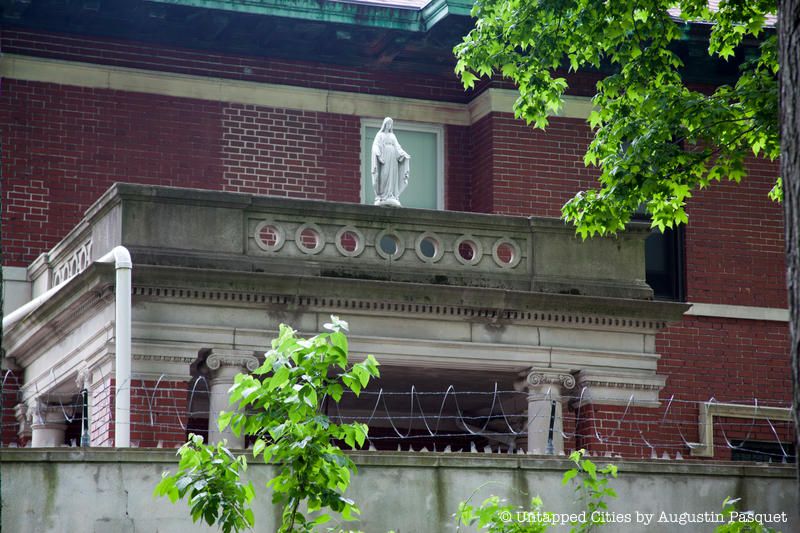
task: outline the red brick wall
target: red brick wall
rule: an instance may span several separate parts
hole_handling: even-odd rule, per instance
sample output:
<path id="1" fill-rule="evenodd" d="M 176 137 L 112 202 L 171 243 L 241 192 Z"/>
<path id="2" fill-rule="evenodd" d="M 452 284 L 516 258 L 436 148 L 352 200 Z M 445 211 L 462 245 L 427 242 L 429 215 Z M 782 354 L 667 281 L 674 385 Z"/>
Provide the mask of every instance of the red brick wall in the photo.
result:
<path id="1" fill-rule="evenodd" d="M 494 192 L 493 181 L 494 172 L 493 165 L 493 123 L 491 115 L 486 115 L 470 127 L 471 142 L 470 147 L 472 170 L 470 188 L 470 206 L 472 211 L 487 213 L 493 212 L 494 201 L 493 190 Z"/>
<path id="2" fill-rule="evenodd" d="M 470 98 L 454 75 L 442 77 L 417 73 L 412 76 L 391 68 L 372 68 L 365 66 L 326 65 L 307 62 L 244 56 L 235 56 L 196 50 L 168 48 L 140 43 L 5 28 L 0 37 L 0 44 L 4 53 L 25 55 L 202 76 L 207 76 L 276 84 L 310 87 L 319 89 L 448 101 L 467 102 Z"/>
<path id="3" fill-rule="evenodd" d="M 700 403 L 712 400 L 742 404 L 785 407 L 791 403 L 791 379 L 787 353 L 788 335 L 786 324 L 778 322 L 701 317 L 687 317 L 680 323 L 669 328 L 657 337 L 657 350 L 661 357 L 657 373 L 667 376 L 667 383 L 660 395 L 661 406 L 657 408 L 614 406 L 596 404 L 584 406 L 579 413 L 574 447 L 585 447 L 594 453 L 621 455 L 627 458 L 650 458 L 654 452 L 660 459 L 666 452 L 673 460 L 679 451 L 684 458 L 691 458 L 689 443 L 699 442 L 698 424 Z M 730 460 L 732 455 L 730 444 L 737 440 L 791 443 L 794 439 L 791 427 L 787 422 L 714 417 L 714 459 Z"/>
<path id="4" fill-rule="evenodd" d="M 686 230 L 687 282 L 687 300 L 697 302 L 773 307 L 786 307 L 782 206 L 769 200 L 767 195 L 778 173 L 777 164 L 761 160 L 749 162 L 750 175 L 741 183 L 714 183 L 710 188 L 696 193 L 688 205 L 690 223 Z M 592 133 L 582 119 L 552 118 L 546 131 L 535 130 L 506 113 L 493 113 L 472 126 L 473 159 L 472 210 L 526 216 L 559 217 L 561 206 L 580 190 L 596 187 L 597 169 L 584 166 L 583 157 Z"/>
<path id="5" fill-rule="evenodd" d="M 715 397 L 720 401 L 750 402 L 754 397 L 764 401 L 790 402 L 791 381 L 788 353 L 788 329 L 786 323 L 754 320 L 741 320 L 699 316 L 685 318 L 680 324 L 670 327 L 663 333 L 657 336 L 657 351 L 662 357 L 659 363 L 659 372 L 670 376 L 664 391 L 664 397 L 674 394 L 679 398 L 703 400 Z"/>
<path id="6" fill-rule="evenodd" d="M 565 442 L 565 449 L 583 448 L 597 455 L 617 455 L 627 458 L 648 459 L 652 458 L 687 459 L 704 460 L 701 456 L 691 456 L 691 446 L 699 443 L 698 419 L 699 403 L 680 400 L 670 402 L 666 397 L 659 408 L 647 408 L 603 405 L 599 404 L 588 405 L 581 408 L 576 439 Z M 790 422 L 747 418 L 714 417 L 714 460 L 731 460 L 739 441 L 755 441 L 784 444 L 793 442 L 793 429 Z M 771 459 L 775 462 L 781 462 L 783 458 L 778 451 Z M 784 448 L 786 454 L 792 454 L 791 446 Z"/>
<path id="7" fill-rule="evenodd" d="M 696 193 L 688 207 L 689 223 L 686 242 L 687 270 L 687 299 L 693 302 L 772 307 L 787 307 L 782 206 L 768 199 L 767 194 L 773 185 L 778 172 L 777 164 L 759 161 L 749 164 L 750 174 L 741 184 L 727 182 L 713 184 L 709 189 Z"/>
<path id="8" fill-rule="evenodd" d="M 591 131 L 582 119 L 552 118 L 547 131 L 537 130 L 514 118 L 511 113 L 490 113 L 471 126 L 472 177 L 471 190 L 471 205 L 473 211 L 525 216 L 560 217 L 561 206 L 577 192 L 594 186 L 597 173 L 596 169 L 587 168 L 583 162 L 583 155 L 591 138 Z"/>
<path id="9" fill-rule="evenodd" d="M 361 126 L 360 117 L 327 113 L 317 113 L 321 126 L 322 158 L 324 163 L 322 167 L 322 178 L 326 186 L 325 199 L 332 201 L 359 203 L 361 199 Z"/>
<path id="10" fill-rule="evenodd" d="M 632 408 L 616 405 L 605 405 L 598 403 L 582 406 L 577 416 L 577 436 L 575 440 L 576 449 L 582 448 L 596 455 L 620 455 L 626 458 L 638 458 L 649 459 L 655 455 L 660 458 L 665 452 L 673 459 L 678 451 L 686 458 L 689 453 L 673 427 L 663 421 L 663 409 Z M 695 419 L 694 432 L 690 431 L 687 440 L 697 441 Z M 681 428 L 685 433 L 687 428 Z"/>
<path id="11" fill-rule="evenodd" d="M 471 164 L 471 136 L 469 127 L 447 125 L 445 129 L 444 137 L 445 147 L 445 209 L 455 211 L 470 211 L 470 206 L 472 165 Z"/>
<path id="12" fill-rule="evenodd" d="M 138 443 L 138 447 L 155 447 L 159 445 L 169 448 L 183 444 L 186 440 L 188 417 L 188 378 L 187 381 L 177 380 L 132 380 L 131 401 L 131 428 L 130 437 L 132 445 Z"/>
<path id="13" fill-rule="evenodd" d="M 161 96 L 90 89 L 4 79 L 0 99 L 3 193 L 3 230 L 4 265 L 25 266 L 64 237 L 82 218 L 84 210 L 116 181 L 213 189 L 222 188 L 221 131 L 222 105 L 218 103 Z"/>
<path id="14" fill-rule="evenodd" d="M 224 190 L 255 194 L 350 202 L 360 202 L 360 122 L 358 117 L 325 113 L 279 109 L 259 106 L 230 104 L 224 109 L 223 140 Z"/>
<path id="15" fill-rule="evenodd" d="M 224 109 L 222 161 L 224 166 L 224 189 L 228 191 L 279 196 L 297 196 L 312 199 L 326 199 L 326 188 L 322 173 L 321 123 L 316 113 L 232 104 Z"/>
<path id="16" fill-rule="evenodd" d="M 583 407 L 578 432 L 582 437 L 577 444 L 598 453 L 620 454 L 626 457 L 650 458 L 654 446 L 659 459 L 665 452 L 673 459 L 678 451 L 687 459 L 691 455 L 686 442 L 699 442 L 698 423 L 700 403 L 711 400 L 754 405 L 785 407 L 791 402 L 791 383 L 788 357 L 786 353 L 788 331 L 785 323 L 705 317 L 687 317 L 680 323 L 669 328 L 657 337 L 657 351 L 661 356 L 658 373 L 667 376 L 667 384 L 660 396 L 662 406 L 653 409 L 598 405 Z M 732 451 L 726 442 L 738 439 L 771 442 L 792 442 L 792 431 L 785 422 L 760 420 L 715 418 L 715 459 L 731 459 Z"/>
<path id="17" fill-rule="evenodd" d="M 584 120 L 553 117 L 546 131 L 533 129 L 509 113 L 492 113 L 492 182 L 493 191 L 492 212 L 513 215 L 559 217 L 561 206 L 580 190 L 594 186 L 597 171 L 586 167 L 583 162 L 583 156 L 592 135 Z"/>
<path id="18" fill-rule="evenodd" d="M 155 447 L 160 444 L 164 447 L 175 447 L 185 442 L 187 433 L 188 411 L 188 381 L 176 380 L 135 380 L 131 380 L 131 415 L 130 438 L 132 447 Z M 90 423 L 91 447 L 114 447 L 115 431 L 114 425 L 115 411 L 115 379 L 109 378 L 102 384 L 91 391 L 90 406 Z"/>

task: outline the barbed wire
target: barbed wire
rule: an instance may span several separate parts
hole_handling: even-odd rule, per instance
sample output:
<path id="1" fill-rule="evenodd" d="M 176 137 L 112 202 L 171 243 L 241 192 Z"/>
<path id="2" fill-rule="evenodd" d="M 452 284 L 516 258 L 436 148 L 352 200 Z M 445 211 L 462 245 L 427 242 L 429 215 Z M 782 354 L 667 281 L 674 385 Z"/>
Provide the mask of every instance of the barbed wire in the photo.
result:
<path id="1" fill-rule="evenodd" d="M 323 401 L 327 414 L 337 423 L 361 422 L 370 426 L 369 446 L 398 445 L 402 450 L 404 442 L 410 450 L 417 443 L 452 451 L 477 451 L 478 447 L 508 453 L 520 453 L 526 439 L 547 437 L 551 420 L 551 402 L 556 398 L 547 392 L 530 403 L 528 391 L 502 390 L 496 382 L 490 390 L 461 391 L 451 384 L 442 391 L 419 390 L 413 385 L 407 390 L 364 390 L 360 395 L 346 394 L 340 403 Z M 634 393 L 623 406 L 607 407 L 604 402 L 619 403 L 619 398 L 603 398 L 594 394 L 585 406 L 584 388 L 571 395 L 560 395 L 565 408 L 552 419 L 554 433 L 569 444 L 594 443 L 606 447 L 611 455 L 627 453 L 628 449 L 637 449 L 636 456 L 667 457 L 682 458 L 694 449 L 712 444 L 699 442 L 699 411 L 706 405 L 723 402 L 713 397 L 706 400 L 663 397 L 658 407 L 642 407 Z M 145 441 L 170 441 L 191 431 L 201 431 L 211 416 L 209 404 L 228 394 L 212 392 L 207 380 L 201 377 L 188 384 L 171 380 L 162 374 L 156 381 L 148 376 L 134 376 L 129 383 L 132 401 L 130 411 L 132 423 L 136 428 L 149 430 L 154 437 Z M 793 460 L 795 455 L 791 445 L 794 424 L 788 420 L 774 420 L 758 412 L 762 407 L 790 409 L 789 401 L 727 398 L 723 403 L 752 408 L 752 416 L 715 416 L 709 422 L 714 427 L 713 455 L 725 450 L 747 453 L 784 462 Z M 78 395 L 67 401 L 63 395 L 42 393 L 34 409 L 47 409 L 52 419 L 54 409 L 68 426 L 81 418 L 82 404 Z M 90 392 L 90 403 L 99 411 L 112 411 L 113 392 L 110 379 L 103 378 L 100 386 Z M 4 419 L 0 425 L 4 436 L 12 424 Z M 13 374 L 3 376 L 4 392 L 6 382 Z M 166 436 L 157 440 L 160 431 Z"/>

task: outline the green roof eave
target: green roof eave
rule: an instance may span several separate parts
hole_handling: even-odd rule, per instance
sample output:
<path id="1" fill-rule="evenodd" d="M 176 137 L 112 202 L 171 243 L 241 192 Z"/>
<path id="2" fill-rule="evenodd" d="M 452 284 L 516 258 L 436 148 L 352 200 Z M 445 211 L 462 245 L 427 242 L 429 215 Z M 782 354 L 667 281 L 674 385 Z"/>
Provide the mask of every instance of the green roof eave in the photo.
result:
<path id="1" fill-rule="evenodd" d="M 435 24 L 449 15 L 469 17 L 474 4 L 474 0 L 433 0 L 422 9 L 422 21 L 424 22 L 425 30 L 432 28 Z"/>
<path id="2" fill-rule="evenodd" d="M 449 15 L 468 16 L 475 0 L 433 0 L 422 9 L 336 1 L 304 0 L 148 0 L 149 2 L 198 8 L 247 13 L 256 15 L 299 19 L 313 21 L 355 25 L 416 32 L 425 32 Z"/>

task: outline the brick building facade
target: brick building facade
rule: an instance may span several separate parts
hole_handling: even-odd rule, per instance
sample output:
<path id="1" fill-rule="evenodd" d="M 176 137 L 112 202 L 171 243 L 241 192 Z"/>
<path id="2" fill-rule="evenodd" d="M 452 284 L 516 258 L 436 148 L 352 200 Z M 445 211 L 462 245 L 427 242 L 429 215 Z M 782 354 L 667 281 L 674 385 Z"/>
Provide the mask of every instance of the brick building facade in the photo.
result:
<path id="1" fill-rule="evenodd" d="M 592 134 L 585 120 L 595 79 L 588 75 L 573 76 L 564 116 L 552 118 L 546 131 L 534 130 L 512 115 L 513 91 L 499 81 L 465 92 L 452 73 L 452 47 L 471 24 L 460 2 L 445 2 L 451 11 L 434 22 L 416 8 L 364 3 L 356 7 L 375 16 L 360 18 L 345 4 L 337 5 L 338 22 L 325 22 L 323 2 L 318 18 L 288 8 L 277 13 L 241 14 L 224 1 L 215 10 L 168 3 L 155 7 L 132 7 L 123 16 L 101 2 L 98 11 L 81 13 L 85 25 L 31 8 L 6 18 L 0 41 L 2 48 L 2 233 L 4 277 L 8 286 L 5 315 L 41 292 L 32 281 L 35 262 L 80 224 L 87 210 L 116 182 L 357 204 L 362 202 L 364 121 L 390 115 L 413 130 L 415 123 L 441 127 L 444 210 L 522 217 L 559 218 L 561 206 L 578 191 L 592 187 L 597 173 L 582 162 Z M 683 317 L 655 333 L 656 374 L 665 380 L 657 392 L 660 405 L 578 403 L 564 406 L 565 445 L 635 457 L 693 452 L 688 443 L 704 442 L 697 427 L 703 401 L 742 404 L 741 414 L 717 414 L 712 458 L 735 459 L 738 447 L 767 445 L 763 456 L 783 460 L 773 445 L 791 442 L 791 429 L 782 418 L 766 418 L 746 404 L 785 408 L 791 402 L 782 213 L 766 196 L 778 171 L 776 164 L 754 159 L 741 185 L 721 183 L 695 195 L 687 208 L 691 222 L 675 243 L 680 248 L 668 274 L 680 280 L 673 300 L 693 304 Z M 177 413 L 178 426 L 133 416 L 131 435 L 145 447 L 182 443 L 190 418 L 185 394 L 161 399 L 153 376 L 130 408 L 144 413 L 160 402 Z M 3 443 L 25 444 L 24 415 L 9 415 L 32 397 L 32 367 L 8 365 L 3 393 Z M 94 404 L 96 421 L 111 425 L 108 396 Z M 171 391 L 191 386 L 188 370 L 184 381 L 168 378 Z M 114 436 L 108 431 L 93 444 L 108 445 Z M 242 45 L 249 30 L 253 42 Z"/>

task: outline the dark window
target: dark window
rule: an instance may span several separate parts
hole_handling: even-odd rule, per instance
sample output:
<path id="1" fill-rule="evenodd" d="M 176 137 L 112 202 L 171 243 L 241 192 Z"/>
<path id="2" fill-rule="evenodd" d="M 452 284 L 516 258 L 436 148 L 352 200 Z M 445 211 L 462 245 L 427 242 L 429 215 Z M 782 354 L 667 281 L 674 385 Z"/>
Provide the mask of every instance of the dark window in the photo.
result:
<path id="1" fill-rule="evenodd" d="M 732 460 L 737 461 L 767 462 L 780 463 L 796 463 L 796 458 L 794 445 L 786 443 L 755 441 L 734 441 L 732 451 Z"/>
<path id="2" fill-rule="evenodd" d="M 645 245 L 646 281 L 653 290 L 656 299 L 679 301 L 685 301 L 685 295 L 684 226 L 673 229 L 665 229 L 664 233 L 655 229 L 647 239 Z"/>

